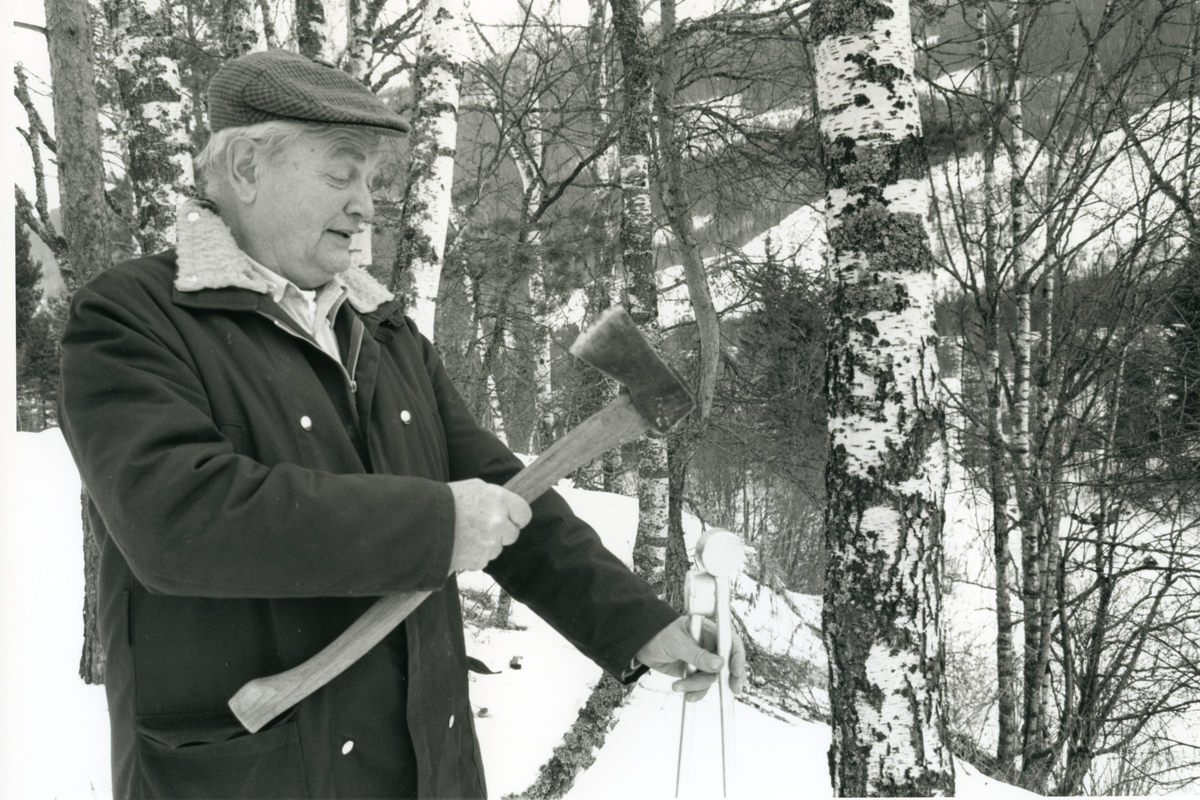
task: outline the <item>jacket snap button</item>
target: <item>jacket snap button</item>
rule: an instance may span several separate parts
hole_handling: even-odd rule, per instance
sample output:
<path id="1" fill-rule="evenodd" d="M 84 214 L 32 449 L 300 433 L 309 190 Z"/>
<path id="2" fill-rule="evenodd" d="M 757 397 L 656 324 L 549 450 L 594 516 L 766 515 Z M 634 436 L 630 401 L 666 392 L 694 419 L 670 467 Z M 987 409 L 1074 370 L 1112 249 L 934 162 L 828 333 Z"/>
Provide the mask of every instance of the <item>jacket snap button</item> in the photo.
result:
<path id="1" fill-rule="evenodd" d="M 313 426 L 312 420 L 309 416 L 305 415 L 300 418 L 300 424 L 302 428 L 306 431 L 311 431 Z"/>
<path id="2" fill-rule="evenodd" d="M 452 714 L 449 719 L 449 728 L 452 728 L 454 724 L 455 718 L 453 714 Z"/>
<path id="3" fill-rule="evenodd" d="M 407 410 L 402 410 L 400 416 L 402 423 L 406 425 L 411 424 L 412 418 L 411 413 Z"/>
<path id="4" fill-rule="evenodd" d="M 352 750 L 354 746 L 354 742 L 351 740 L 346 741 L 341 749 L 341 753 L 344 755 L 348 755 Z"/>

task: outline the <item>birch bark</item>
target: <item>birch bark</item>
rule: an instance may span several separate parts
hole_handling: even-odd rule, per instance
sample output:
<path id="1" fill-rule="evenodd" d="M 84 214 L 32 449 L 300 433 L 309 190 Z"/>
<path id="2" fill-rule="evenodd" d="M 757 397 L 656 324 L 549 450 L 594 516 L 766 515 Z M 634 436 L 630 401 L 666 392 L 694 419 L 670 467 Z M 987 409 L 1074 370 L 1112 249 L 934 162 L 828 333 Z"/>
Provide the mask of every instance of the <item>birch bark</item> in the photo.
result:
<path id="1" fill-rule="evenodd" d="M 1011 527 L 1008 497 L 1008 456 L 1003 424 L 1003 375 L 1000 354 L 1000 340 L 1003 288 L 1001 284 L 998 226 L 1000 207 L 995 165 L 998 142 L 998 122 L 995 115 L 994 73 L 990 52 L 988 3 L 980 2 L 973 7 L 979 59 L 979 90 L 983 107 L 983 260 L 984 296 L 982 316 L 987 364 L 986 384 L 988 411 L 986 426 L 991 504 L 997 631 L 996 652 L 998 691 L 997 695 L 998 719 L 997 764 L 1002 773 L 1014 774 L 1020 726 L 1017 710 L 1016 660 L 1010 588 L 1012 565 L 1009 537 Z"/>
<path id="2" fill-rule="evenodd" d="M 684 274 L 699 340 L 697 408 L 680 429 L 671 433 L 668 449 L 669 497 L 668 530 L 664 566 L 668 600 L 681 606 L 684 578 L 689 566 L 683 534 L 682 508 L 688 467 L 696 448 L 707 427 L 717 380 L 720 355 L 720 327 L 707 275 L 696 237 L 684 181 L 682 156 L 675 110 L 676 89 L 681 69 L 676 48 L 676 0 L 661 0 L 659 87 L 655 95 L 659 170 L 657 183 L 665 213 L 681 251 Z"/>
<path id="3" fill-rule="evenodd" d="M 219 23 L 221 54 L 225 61 L 248 53 L 255 49 L 258 41 L 258 36 L 253 23 L 253 11 L 250 0 L 225 0 L 220 4 L 217 18 Z M 273 25 L 268 0 L 259 0 L 263 21 L 264 37 L 269 48 L 275 46 Z"/>
<path id="4" fill-rule="evenodd" d="M 1032 376 L 1033 362 L 1032 299 L 1034 281 L 1026 251 L 1025 172 L 1029 166 L 1023 130 L 1022 107 L 1023 82 L 1019 60 L 1021 43 L 1019 8 L 1015 2 L 1006 6 L 1004 35 L 1007 67 L 1006 109 L 1005 115 L 1008 128 L 1009 192 L 1011 245 L 1010 260 L 1016 303 L 1016 323 L 1013 356 L 1014 381 L 1013 414 L 1013 457 L 1021 528 L 1022 590 L 1024 629 L 1022 763 L 1022 785 L 1035 791 L 1043 789 L 1054 757 L 1048 746 L 1049 733 L 1044 698 L 1050 641 L 1047 614 L 1052 606 L 1047 558 L 1050 551 L 1046 494 L 1054 489 L 1043 484 L 1046 474 L 1042 457 L 1035 455 L 1035 429 Z"/>
<path id="5" fill-rule="evenodd" d="M 391 288 L 408 295 L 408 313 L 426 336 L 433 340 L 437 298 L 450 213 L 457 130 L 457 115 L 461 82 L 470 47 L 464 26 L 461 0 L 430 0 L 423 25 L 416 70 L 416 108 L 409 182 L 406 191 L 401 239 L 392 273 Z"/>
<path id="6" fill-rule="evenodd" d="M 298 53 L 310 58 L 319 58 L 334 64 L 338 61 L 333 30 L 333 20 L 326 6 L 326 0 L 295 0 L 294 11 L 294 30 Z"/>
<path id="7" fill-rule="evenodd" d="M 194 191 L 190 140 L 185 122 L 190 113 L 183 92 L 172 39 L 164 14 L 150 15 L 139 0 L 128 0 L 107 5 L 117 50 L 113 64 L 128 130 L 123 131 L 128 156 L 127 171 L 135 201 L 135 238 L 142 253 L 154 253 L 171 247 L 175 240 L 176 211 L 180 203 Z"/>
<path id="8" fill-rule="evenodd" d="M 614 27 L 621 55 L 623 70 L 624 106 L 620 121 L 619 157 L 622 204 L 620 237 L 626 285 L 624 296 L 626 308 L 647 340 L 657 349 L 661 341 L 656 278 L 652 248 L 653 222 L 650 194 L 650 130 L 652 122 L 651 60 L 649 43 L 637 0 L 611 0 Z M 646 434 L 638 442 L 638 483 L 639 519 L 633 554 L 635 571 L 661 590 L 664 586 L 669 494 L 666 441 L 661 437 Z"/>
<path id="9" fill-rule="evenodd" d="M 549 305 L 544 276 L 545 265 L 541 255 L 542 231 L 536 219 L 546 192 L 543 170 L 545 154 L 541 102 L 533 84 L 536 66 L 532 57 L 527 54 L 523 59 L 523 70 L 530 85 L 531 104 L 523 119 L 514 128 L 514 135 L 517 139 L 510 148 L 510 153 L 517 165 L 523 191 L 522 219 L 516 247 L 528 255 L 528 340 L 526 347 L 531 353 L 533 362 L 534 406 L 526 452 L 537 455 L 552 442 L 554 425 L 549 312 Z"/>
<path id="10" fill-rule="evenodd" d="M 344 70 L 365 83 L 373 54 L 373 33 L 385 0 L 347 0 L 347 36 L 346 53 Z"/>
<path id="11" fill-rule="evenodd" d="M 372 53 L 372 34 L 384 0 L 347 0 L 347 42 L 343 70 L 369 87 L 368 74 Z M 373 262 L 373 242 L 374 226 L 368 221 L 351 238 L 350 252 L 352 266 L 369 267 Z"/>
<path id="12" fill-rule="evenodd" d="M 820 127 L 827 160 L 829 266 L 832 280 L 826 368 L 830 442 L 827 471 L 826 547 L 828 554 L 822 628 L 829 660 L 832 739 L 829 760 L 835 794 L 842 796 L 946 795 L 954 792 L 954 774 L 943 723 L 940 617 L 941 543 L 946 457 L 933 316 L 933 260 L 925 225 L 929 201 L 919 113 L 914 87 L 910 20 L 907 0 L 890 2 L 828 0 L 813 3 L 811 27 L 815 43 Z"/>
<path id="13" fill-rule="evenodd" d="M 608 211 L 612 206 L 612 187 L 618 182 L 617 148 L 609 148 L 593 165 L 595 188 L 593 192 L 593 207 L 599 211 L 593 224 L 601 244 L 597 249 L 595 269 L 596 279 L 589 294 L 591 304 L 596 313 L 620 301 L 616 286 L 616 266 L 612 247 L 619 238 L 616 234 L 617 217 Z M 609 98 L 610 63 L 607 48 L 607 0 L 589 0 L 589 17 L 587 35 L 587 51 L 593 108 L 592 119 L 593 138 L 599 142 L 607 137 L 612 120 Z M 602 482 L 604 491 L 631 496 L 636 492 L 624 469 L 621 449 L 614 449 L 604 454 L 602 461 Z M 615 398 L 618 391 L 617 383 L 606 378 L 602 384 L 605 404 Z"/>

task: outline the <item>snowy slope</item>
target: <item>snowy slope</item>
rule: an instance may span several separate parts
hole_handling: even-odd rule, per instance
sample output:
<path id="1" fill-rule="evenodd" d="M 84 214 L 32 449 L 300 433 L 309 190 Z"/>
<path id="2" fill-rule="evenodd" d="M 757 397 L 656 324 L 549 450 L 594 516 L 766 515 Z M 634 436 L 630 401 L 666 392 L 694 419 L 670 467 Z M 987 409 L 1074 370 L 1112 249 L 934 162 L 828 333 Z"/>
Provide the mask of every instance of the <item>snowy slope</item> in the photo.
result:
<path id="1" fill-rule="evenodd" d="M 1063 214 L 1067 222 L 1066 236 L 1055 243 L 1061 257 L 1078 256 L 1075 272 L 1091 270 L 1100 258 L 1127 248 L 1140 236 L 1149 236 L 1148 223 L 1160 224 L 1178 214 L 1175 204 L 1163 191 L 1157 191 L 1149 169 L 1125 134 L 1117 129 L 1098 142 L 1081 142 L 1079 152 L 1095 159 L 1075 168 L 1085 173 L 1072 177 L 1088 187 L 1052 213 Z M 948 274 L 967 275 L 972 261 L 978 270 L 983 202 L 983 156 L 975 152 L 958 160 L 948 159 L 931 167 L 931 183 L 934 200 L 939 203 L 936 228 L 931 233 L 933 247 L 942 267 L 937 278 L 948 288 L 953 285 Z M 1130 123 L 1138 132 L 1138 142 L 1157 171 L 1178 189 L 1189 150 L 1186 140 L 1188 104 L 1183 101 L 1165 104 L 1140 113 Z M 1050 201 L 1063 205 L 1062 197 L 1044 198 L 1050 155 L 1032 144 L 1029 186 L 1034 198 L 1031 208 Z M 1031 211 L 1032 236 L 1026 246 L 1032 255 L 1045 250 L 1047 229 L 1035 211 Z M 1008 158 L 998 158 L 995 165 L 997 186 L 1007 187 L 1012 173 Z M 1173 249 L 1185 246 L 1182 222 L 1176 222 L 1174 234 L 1164 237 Z M 1001 214 L 1008 215 L 1007 188 L 998 200 Z M 963 226 L 971 232 L 969 248 L 959 232 Z"/>
<path id="2" fill-rule="evenodd" d="M 75 674 L 82 632 L 80 618 L 82 573 L 77 475 L 58 430 L 41 433 L 4 435 L 0 540 L 0 626 L 6 644 L 0 667 L 0 798 L 76 800 L 110 795 L 106 706 L 102 688 L 85 686 Z M 576 715 L 600 672 L 519 604 L 513 618 L 527 630 L 474 632 L 468 650 L 501 674 L 472 676 L 472 704 L 488 711 L 475 719 L 485 759 L 490 793 L 495 798 L 526 788 Z M 569 796 L 572 800 L 614 797 L 656 798 L 673 796 L 681 701 L 669 691 L 670 679 L 650 676 L 635 690 L 592 768 L 581 776 Z M 740 703 L 735 711 L 741 793 L 742 797 L 823 796 L 829 791 L 825 757 L 829 733 L 825 726 L 779 714 L 780 719 Z M 770 597 L 741 576 L 737 604 L 757 640 L 820 659 L 816 636 L 795 634 L 803 625 L 786 604 Z M 599 529 L 613 551 L 628 559 L 637 509 L 628 498 L 565 489 L 569 501 Z M 718 796 L 716 693 L 699 705 L 694 746 L 686 770 L 685 797 Z M 1004 798 L 1025 793 L 994 783 L 959 764 L 959 794 L 975 797 Z M 792 603 L 806 619 L 819 611 L 819 599 L 793 595 Z M 521 670 L 508 666 L 515 655 L 521 657 Z M 486 588 L 487 577 L 477 577 L 476 587 Z M 699 533 L 693 520 L 689 539 Z"/>
<path id="3" fill-rule="evenodd" d="M 84 685 L 77 674 L 82 638 L 82 551 L 78 476 L 60 433 L 55 429 L 39 434 L 5 434 L 0 458 L 3 462 L 0 502 L 0 636 L 5 643 L 0 660 L 0 798 L 70 798 L 111 797 L 108 759 L 107 710 L 103 689 Z"/>

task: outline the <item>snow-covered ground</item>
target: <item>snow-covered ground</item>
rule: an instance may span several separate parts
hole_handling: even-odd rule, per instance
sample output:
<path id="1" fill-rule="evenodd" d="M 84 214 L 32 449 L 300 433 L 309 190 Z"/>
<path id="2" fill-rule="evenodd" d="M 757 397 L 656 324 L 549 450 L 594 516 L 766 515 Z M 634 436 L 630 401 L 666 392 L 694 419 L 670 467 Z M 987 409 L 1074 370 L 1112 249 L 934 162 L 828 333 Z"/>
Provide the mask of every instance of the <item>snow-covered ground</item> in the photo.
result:
<path id="1" fill-rule="evenodd" d="M 37 434 L 4 434 L 0 512 L 0 630 L 5 645 L 0 662 L 0 798 L 71 800 L 110 796 L 107 717 L 104 689 L 84 685 L 76 674 L 81 639 L 82 567 L 78 477 L 60 433 L 56 429 Z M 527 627 L 522 631 L 474 630 L 468 651 L 501 674 L 472 676 L 472 699 L 492 798 L 527 789 L 586 699 L 600 671 L 518 603 L 512 621 Z M 579 777 L 568 798 L 664 798 L 673 797 L 681 705 L 665 678 L 654 676 L 640 681 L 592 767 Z M 739 797 L 826 796 L 829 792 L 826 758 L 828 726 L 738 703 L 735 714 Z M 819 639 L 807 626 L 819 621 L 819 599 L 792 595 L 788 604 L 742 576 L 737 586 L 737 606 L 759 643 L 817 661 L 822 658 Z M 697 707 L 693 748 L 687 762 L 684 796 L 720 797 L 717 702 L 715 692 Z M 596 526 L 611 550 L 628 559 L 636 518 L 635 502 L 626 498 L 566 488 L 565 493 L 578 512 Z M 1027 793 L 993 782 L 960 762 L 957 769 L 959 795 L 1007 800 Z M 489 579 L 481 575 L 468 583 L 485 589 Z M 688 536 L 699 535 L 694 520 Z M 521 669 L 509 666 L 519 656 Z"/>

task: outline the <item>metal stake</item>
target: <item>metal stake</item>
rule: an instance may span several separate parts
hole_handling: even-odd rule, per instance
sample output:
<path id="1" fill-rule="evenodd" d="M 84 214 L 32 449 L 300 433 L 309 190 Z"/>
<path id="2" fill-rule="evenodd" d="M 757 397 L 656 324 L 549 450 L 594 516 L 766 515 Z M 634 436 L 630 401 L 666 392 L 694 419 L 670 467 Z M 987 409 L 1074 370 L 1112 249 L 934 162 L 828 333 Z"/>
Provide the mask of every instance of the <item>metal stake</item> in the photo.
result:
<path id="1" fill-rule="evenodd" d="M 689 570 L 685 578 L 684 599 L 684 613 L 688 615 L 691 635 L 699 642 L 704 617 L 715 614 L 717 629 L 717 653 L 724 661 L 718 680 L 720 708 L 723 796 L 729 798 L 735 795 L 736 753 L 734 743 L 734 698 L 730 685 L 730 660 L 733 633 L 730 603 L 730 578 L 740 572 L 743 556 L 742 544 L 735 534 L 721 529 L 709 529 L 697 543 L 695 557 L 699 569 Z M 691 750 L 694 733 L 687 700 L 685 696 L 682 709 L 679 755 L 677 763 L 676 798 L 680 792 L 685 754 Z M 688 674 L 694 673 L 694 668 L 688 668 Z"/>

